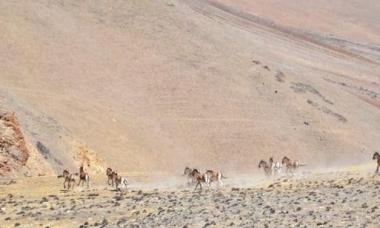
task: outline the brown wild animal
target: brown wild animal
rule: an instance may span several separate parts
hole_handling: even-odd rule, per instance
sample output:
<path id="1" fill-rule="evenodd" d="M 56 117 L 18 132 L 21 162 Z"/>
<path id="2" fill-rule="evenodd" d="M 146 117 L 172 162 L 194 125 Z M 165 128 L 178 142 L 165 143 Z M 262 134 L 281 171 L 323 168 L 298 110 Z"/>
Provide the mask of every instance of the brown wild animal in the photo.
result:
<path id="1" fill-rule="evenodd" d="M 304 164 L 300 164 L 299 161 L 293 161 L 289 159 L 289 158 L 285 156 L 282 160 L 282 165 L 284 165 L 286 169 L 285 169 L 287 173 L 292 173 L 301 166 L 305 166 Z"/>
<path id="2" fill-rule="evenodd" d="M 116 182 L 118 178 L 118 173 L 116 171 L 112 171 L 110 175 L 111 181 L 111 186 L 117 185 L 116 184 Z"/>
<path id="3" fill-rule="evenodd" d="M 205 174 L 207 176 L 206 181 L 207 179 L 207 184 L 210 186 L 212 182 L 216 182 L 218 183 L 218 187 L 223 185 L 222 178 L 225 178 L 220 171 L 208 170 L 207 170 Z"/>
<path id="4" fill-rule="evenodd" d="M 266 161 L 262 160 L 261 159 L 258 166 L 259 170 L 261 168 L 263 169 L 266 176 L 270 176 L 272 173 L 272 169 L 271 165 L 269 165 Z"/>
<path id="5" fill-rule="evenodd" d="M 116 190 L 121 190 L 121 188 L 126 189 L 128 184 L 128 182 L 127 178 L 123 177 L 117 175 L 115 178 L 114 183 L 115 181 L 115 186 Z"/>
<path id="6" fill-rule="evenodd" d="M 186 176 L 191 176 L 192 170 L 191 168 L 187 167 L 185 167 L 183 175 Z"/>
<path id="7" fill-rule="evenodd" d="M 192 175 L 195 179 L 197 184 L 196 185 L 194 190 L 196 190 L 198 186 L 200 186 L 200 190 L 202 190 L 202 183 L 206 183 L 206 184 L 208 183 L 207 176 L 206 174 L 201 174 L 197 169 L 193 169 L 192 174 Z"/>
<path id="8" fill-rule="evenodd" d="M 128 181 L 126 177 L 122 177 L 118 175 L 116 171 L 114 171 L 110 168 L 107 168 L 106 173 L 108 179 L 107 180 L 108 185 L 114 186 L 115 184 L 116 190 L 120 190 L 120 188 L 125 188 L 126 190 L 128 183 Z"/>
<path id="9" fill-rule="evenodd" d="M 107 177 L 107 181 L 108 185 L 109 185 L 113 186 L 114 184 L 114 179 L 115 179 L 114 177 L 116 173 L 110 168 L 107 168 L 106 173 Z"/>
<path id="10" fill-rule="evenodd" d="M 90 178 L 87 172 L 85 172 L 83 166 L 81 166 L 79 170 L 79 178 L 78 185 L 79 187 L 80 183 L 82 183 L 82 187 L 85 182 L 87 186 L 87 188 L 89 188 L 89 184 Z"/>
<path id="11" fill-rule="evenodd" d="M 184 174 L 183 175 L 187 177 L 188 181 L 188 185 L 192 184 L 196 182 L 196 180 L 195 176 L 192 176 L 196 173 L 200 173 L 198 169 L 192 169 L 188 167 L 185 167 L 184 172 Z"/>
<path id="12" fill-rule="evenodd" d="M 377 160 L 377 167 L 375 171 L 375 173 L 378 173 L 379 172 L 380 162 L 380 154 L 377 152 L 376 151 L 373 155 L 373 160 Z"/>
<path id="13" fill-rule="evenodd" d="M 70 189 L 70 187 L 74 188 L 75 183 L 75 179 L 72 173 L 71 175 L 68 170 L 64 170 L 62 175 L 58 175 L 57 178 L 64 178 L 63 186 L 65 190 L 66 188 L 66 182 L 67 184 L 67 189 Z"/>

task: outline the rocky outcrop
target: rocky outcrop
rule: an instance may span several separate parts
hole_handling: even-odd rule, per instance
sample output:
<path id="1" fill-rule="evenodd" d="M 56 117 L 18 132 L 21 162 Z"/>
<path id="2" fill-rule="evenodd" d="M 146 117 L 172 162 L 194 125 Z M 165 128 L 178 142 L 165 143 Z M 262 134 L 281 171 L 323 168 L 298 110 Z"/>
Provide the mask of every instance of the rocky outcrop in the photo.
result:
<path id="1" fill-rule="evenodd" d="M 25 139 L 15 113 L 11 112 L 0 112 L 0 175 L 3 176 L 13 172 L 16 172 L 26 165 L 27 162 L 30 155 L 30 153 L 26 145 Z"/>

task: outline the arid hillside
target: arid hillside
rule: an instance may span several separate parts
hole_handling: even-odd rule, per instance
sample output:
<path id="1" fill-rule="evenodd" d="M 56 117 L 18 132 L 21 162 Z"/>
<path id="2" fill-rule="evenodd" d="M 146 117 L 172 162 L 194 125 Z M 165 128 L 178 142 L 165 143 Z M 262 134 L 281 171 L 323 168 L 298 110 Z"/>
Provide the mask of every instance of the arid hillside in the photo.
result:
<path id="1" fill-rule="evenodd" d="M 369 161 L 374 150 L 380 150 L 380 63 L 378 15 L 379 4 L 375 1 L 313 1 L 326 13 L 310 15 L 316 19 L 307 21 L 310 25 L 305 28 L 301 12 L 310 12 L 310 4 L 300 4 L 293 10 L 296 1 L 282 1 L 280 9 L 275 1 L 179 0 L 84 1 L 18 0 L 19 1 L 0 1 L 0 104 L 15 113 L 32 146 L 43 155 L 48 148 L 47 163 L 58 173 L 65 167 L 75 167 L 86 159 L 95 160 L 97 170 L 102 170 L 106 164 L 124 172 L 181 171 L 185 165 L 214 168 L 230 171 L 248 171 L 256 169 L 258 160 L 272 155 L 277 161 L 285 155 L 301 161 L 311 167 L 344 165 Z M 360 23 L 352 23 L 348 30 L 342 29 L 340 20 L 360 18 Z M 287 13 L 285 22 L 276 12 L 282 11 Z M 344 5 L 344 15 L 338 10 Z M 336 40 L 326 36 L 330 32 Z"/>
<path id="2" fill-rule="evenodd" d="M 379 45 L 380 35 L 380 26 L 378 22 L 378 13 L 380 9 L 380 3 L 375 0 L 337 0 L 333 2 L 326 0 L 308 0 L 304 1 L 290 0 L 285 1 L 267 0 L 209 0 L 209 2 L 216 3 L 220 3 L 226 6 L 243 11 L 262 19 L 286 27 L 308 32 L 339 38 L 353 42 L 358 42 L 364 44 L 368 44 Z"/>
<path id="3" fill-rule="evenodd" d="M 304 1 L 290 0 L 286 1 L 266 0 L 207 0 L 210 4 L 228 11 L 250 19 L 270 27 L 274 27 L 279 30 L 286 31 L 286 33 L 295 35 L 323 45 L 357 54 L 376 61 L 380 61 L 380 29 L 378 12 L 380 12 L 380 3 L 376 0 L 338 0 L 333 2 L 326 0 L 310 0 Z"/>

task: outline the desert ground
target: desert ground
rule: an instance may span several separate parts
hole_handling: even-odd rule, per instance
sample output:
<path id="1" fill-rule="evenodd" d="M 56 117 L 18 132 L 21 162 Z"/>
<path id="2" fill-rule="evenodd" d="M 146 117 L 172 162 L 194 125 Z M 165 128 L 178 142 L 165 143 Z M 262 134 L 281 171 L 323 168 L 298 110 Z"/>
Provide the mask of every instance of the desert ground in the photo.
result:
<path id="1" fill-rule="evenodd" d="M 129 227 L 299 227 L 378 227 L 380 216 L 379 176 L 373 174 L 376 167 L 371 155 L 380 148 L 380 1 L 376 0 L 133 0 L 93 1 L 89 0 L 2 0 L 0 4 L 0 227 Z M 227 176 L 222 187 L 213 186 L 194 191 L 194 186 L 188 186 L 182 174 L 184 166 L 221 170 Z M 268 178 L 257 167 L 259 160 L 271 157 L 277 160 L 285 156 L 305 164 L 293 177 L 286 175 Z M 63 190 L 62 180 L 56 177 L 65 169 L 75 172 L 83 165 L 91 176 L 91 188 L 77 187 L 68 191 Z M 127 190 L 121 193 L 106 184 L 105 169 L 111 167 L 131 180 Z"/>
<path id="2" fill-rule="evenodd" d="M 273 178 L 266 178 L 260 175 L 238 175 L 234 174 L 225 179 L 223 187 L 212 186 L 208 189 L 205 185 L 202 190 L 194 190 L 194 186 L 187 186 L 185 178 L 179 175 L 174 177 L 149 177 L 138 175 L 130 178 L 130 184 L 126 190 L 116 191 L 106 184 L 106 179 L 100 176 L 96 177 L 92 182 L 90 188 L 82 187 L 76 187 L 72 190 L 63 190 L 61 181 L 54 177 L 41 177 L 18 180 L 8 185 L 4 183 L 0 186 L 0 223 L 2 227 L 318 227 L 378 227 L 380 219 L 380 175 L 375 175 L 367 169 L 351 168 L 347 169 L 322 171 L 300 171 L 293 176 L 283 175 Z"/>

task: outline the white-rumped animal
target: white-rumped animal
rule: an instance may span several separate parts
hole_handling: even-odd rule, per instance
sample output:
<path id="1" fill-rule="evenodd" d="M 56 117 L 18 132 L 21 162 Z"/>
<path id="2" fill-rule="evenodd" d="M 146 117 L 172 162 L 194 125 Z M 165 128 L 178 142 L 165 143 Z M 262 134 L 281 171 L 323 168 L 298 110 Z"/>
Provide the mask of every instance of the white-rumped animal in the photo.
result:
<path id="1" fill-rule="evenodd" d="M 303 166 L 305 166 L 305 164 L 299 164 L 301 163 L 297 160 L 293 161 L 289 159 L 289 158 L 285 156 L 282 160 L 282 165 L 284 165 L 286 169 L 286 172 L 289 173 L 289 172 L 292 173 L 300 167 Z"/>
<path id="2" fill-rule="evenodd" d="M 83 166 L 81 166 L 79 170 L 79 176 L 78 187 L 82 182 L 82 187 L 85 182 L 87 186 L 88 189 L 89 187 L 90 178 L 87 172 L 85 172 Z"/>
<path id="3" fill-rule="evenodd" d="M 269 163 L 271 167 L 272 173 L 273 175 L 277 175 L 281 173 L 282 167 L 281 163 L 279 162 L 275 162 L 273 158 L 271 156 L 269 159 Z"/>
<path id="4" fill-rule="evenodd" d="M 115 184 L 116 190 L 127 189 L 128 181 L 126 177 L 117 176 L 115 179 Z"/>
<path id="5" fill-rule="evenodd" d="M 206 177 L 207 175 L 206 181 L 207 181 L 206 183 L 210 186 L 212 182 L 217 182 L 218 186 L 218 187 L 223 185 L 222 178 L 225 178 L 220 171 L 208 170 L 205 173 Z"/>

